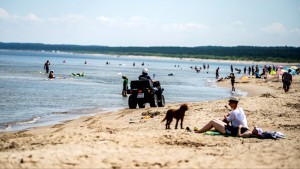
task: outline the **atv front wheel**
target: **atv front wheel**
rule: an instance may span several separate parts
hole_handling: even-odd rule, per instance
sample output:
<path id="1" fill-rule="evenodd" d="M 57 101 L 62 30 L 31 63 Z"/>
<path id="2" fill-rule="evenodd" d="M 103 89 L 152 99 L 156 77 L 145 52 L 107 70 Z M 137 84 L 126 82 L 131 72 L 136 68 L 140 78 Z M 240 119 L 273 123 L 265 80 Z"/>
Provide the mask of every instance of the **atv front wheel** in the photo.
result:
<path id="1" fill-rule="evenodd" d="M 157 107 L 158 101 L 157 102 L 158 98 L 157 100 L 157 96 L 158 95 L 154 94 L 152 99 L 150 103 L 150 107 Z"/>
<path id="2" fill-rule="evenodd" d="M 159 101 L 158 102 L 158 106 L 160 107 L 164 107 L 165 105 L 165 100 L 164 95 L 161 94 L 161 97 Z"/>

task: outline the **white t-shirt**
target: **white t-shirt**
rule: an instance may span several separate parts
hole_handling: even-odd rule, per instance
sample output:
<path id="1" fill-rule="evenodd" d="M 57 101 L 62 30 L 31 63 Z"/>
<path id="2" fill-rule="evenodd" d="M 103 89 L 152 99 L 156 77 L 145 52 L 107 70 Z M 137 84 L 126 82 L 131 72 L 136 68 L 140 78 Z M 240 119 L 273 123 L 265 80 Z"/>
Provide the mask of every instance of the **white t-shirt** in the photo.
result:
<path id="1" fill-rule="evenodd" d="M 247 120 L 243 110 L 242 108 L 236 108 L 235 110 L 231 111 L 229 116 L 227 117 L 227 121 L 232 122 L 232 126 L 235 127 L 239 127 L 240 123 L 242 126 L 242 127 L 249 128 L 247 124 Z"/>

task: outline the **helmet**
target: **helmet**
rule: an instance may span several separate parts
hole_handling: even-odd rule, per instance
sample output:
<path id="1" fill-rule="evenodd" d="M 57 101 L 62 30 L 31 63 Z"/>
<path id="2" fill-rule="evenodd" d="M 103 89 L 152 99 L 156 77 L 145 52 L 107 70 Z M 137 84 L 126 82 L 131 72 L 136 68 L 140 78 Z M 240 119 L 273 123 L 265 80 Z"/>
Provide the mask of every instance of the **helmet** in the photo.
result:
<path id="1" fill-rule="evenodd" d="M 142 72 L 143 73 L 148 73 L 148 69 L 146 68 L 144 68 Z"/>
<path id="2" fill-rule="evenodd" d="M 123 75 L 122 76 L 123 79 L 127 79 L 127 76 Z"/>

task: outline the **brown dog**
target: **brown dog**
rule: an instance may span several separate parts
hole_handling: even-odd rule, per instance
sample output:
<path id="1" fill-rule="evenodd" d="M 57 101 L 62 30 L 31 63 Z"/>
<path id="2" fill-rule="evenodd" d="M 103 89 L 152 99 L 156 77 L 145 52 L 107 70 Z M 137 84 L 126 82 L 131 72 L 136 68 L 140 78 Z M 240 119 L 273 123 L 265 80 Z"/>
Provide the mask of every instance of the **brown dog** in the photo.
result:
<path id="1" fill-rule="evenodd" d="M 185 111 L 189 110 L 188 109 L 188 105 L 186 104 L 182 104 L 179 109 L 169 109 L 167 112 L 165 117 L 162 121 L 163 123 L 166 119 L 167 120 L 166 125 L 166 129 L 170 129 L 170 125 L 174 117 L 176 119 L 176 123 L 175 128 L 176 130 L 178 125 L 179 120 L 181 120 L 181 129 L 183 129 L 183 120 L 185 115 Z"/>

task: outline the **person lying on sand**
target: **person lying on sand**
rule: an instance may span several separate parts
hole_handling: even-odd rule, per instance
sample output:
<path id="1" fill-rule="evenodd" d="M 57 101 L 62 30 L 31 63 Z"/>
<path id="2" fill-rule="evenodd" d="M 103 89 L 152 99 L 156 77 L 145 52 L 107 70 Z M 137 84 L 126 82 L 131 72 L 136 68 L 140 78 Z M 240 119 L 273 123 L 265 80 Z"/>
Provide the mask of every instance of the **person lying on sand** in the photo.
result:
<path id="1" fill-rule="evenodd" d="M 195 130 L 195 133 L 203 133 L 213 128 L 223 134 L 242 137 L 250 137 L 252 134 L 247 124 L 247 120 L 245 115 L 243 109 L 239 107 L 238 106 L 239 99 L 236 97 L 230 97 L 229 101 L 229 106 L 230 106 L 232 110 L 228 115 L 224 116 L 224 120 L 222 121 L 218 119 L 214 119 L 210 121 L 199 130 Z M 228 125 L 230 121 L 232 125 Z"/>

